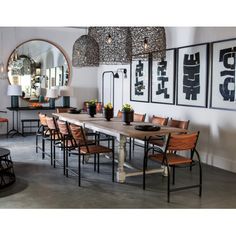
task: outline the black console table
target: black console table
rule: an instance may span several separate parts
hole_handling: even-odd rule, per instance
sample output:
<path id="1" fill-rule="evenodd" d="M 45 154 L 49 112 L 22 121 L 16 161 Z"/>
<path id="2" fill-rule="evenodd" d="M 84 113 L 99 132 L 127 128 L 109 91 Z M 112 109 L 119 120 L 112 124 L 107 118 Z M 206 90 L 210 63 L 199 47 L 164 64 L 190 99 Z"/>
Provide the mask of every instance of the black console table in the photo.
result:
<path id="1" fill-rule="evenodd" d="M 8 110 L 12 111 L 12 119 L 13 125 L 12 123 L 12 128 L 9 132 L 8 130 L 8 135 L 11 135 L 11 137 L 18 134 L 23 136 L 23 135 L 19 130 L 19 112 L 22 111 L 37 111 L 50 110 L 54 111 L 58 108 L 63 108 L 62 106 L 58 106 L 54 108 L 46 107 L 29 107 L 25 106 L 27 107 L 19 107 L 17 108 L 7 107 Z M 16 116 L 15 118 L 15 114 L 16 112 Z M 16 127 L 15 125 L 16 122 Z"/>
<path id="2" fill-rule="evenodd" d="M 2 148 L 0 148 L 0 189 L 1 189 L 10 185 L 14 183 L 16 178 L 15 177 L 13 166 L 13 162 L 12 162 L 10 154 L 10 150 Z"/>

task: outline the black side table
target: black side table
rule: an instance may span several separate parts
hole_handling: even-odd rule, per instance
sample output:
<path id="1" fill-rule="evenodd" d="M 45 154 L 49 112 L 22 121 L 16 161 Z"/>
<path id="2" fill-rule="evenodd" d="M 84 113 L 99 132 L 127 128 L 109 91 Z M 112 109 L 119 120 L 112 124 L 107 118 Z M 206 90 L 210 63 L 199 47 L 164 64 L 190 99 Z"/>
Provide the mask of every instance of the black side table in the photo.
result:
<path id="1" fill-rule="evenodd" d="M 2 148 L 0 148 L 0 189 L 1 189 L 10 185 L 14 183 L 16 178 L 15 177 L 13 166 L 13 162 L 12 162 L 10 154 L 10 150 Z"/>

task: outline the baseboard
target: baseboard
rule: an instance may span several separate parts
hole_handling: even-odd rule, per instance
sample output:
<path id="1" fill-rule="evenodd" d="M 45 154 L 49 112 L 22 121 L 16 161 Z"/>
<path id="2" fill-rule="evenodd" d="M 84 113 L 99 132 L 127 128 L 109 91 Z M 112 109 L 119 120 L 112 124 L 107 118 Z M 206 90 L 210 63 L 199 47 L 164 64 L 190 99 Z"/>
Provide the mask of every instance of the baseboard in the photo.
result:
<path id="1" fill-rule="evenodd" d="M 202 162 L 211 166 L 217 167 L 228 171 L 236 173 L 236 161 L 227 159 L 226 158 L 214 155 L 214 156 L 208 153 L 203 153 L 201 152 L 200 154 Z"/>

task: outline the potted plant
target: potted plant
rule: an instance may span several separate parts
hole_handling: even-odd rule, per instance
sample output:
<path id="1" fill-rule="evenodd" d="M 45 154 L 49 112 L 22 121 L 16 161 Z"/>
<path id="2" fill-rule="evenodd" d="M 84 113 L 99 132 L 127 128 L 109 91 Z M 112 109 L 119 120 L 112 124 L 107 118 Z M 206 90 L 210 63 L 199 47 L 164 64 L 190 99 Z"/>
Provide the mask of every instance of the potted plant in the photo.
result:
<path id="1" fill-rule="evenodd" d="M 109 103 L 105 105 L 104 108 L 104 116 L 108 122 L 109 121 L 110 121 L 111 118 L 113 118 L 113 107 L 111 103 Z"/>
<path id="2" fill-rule="evenodd" d="M 133 107 L 132 109 L 131 105 L 127 104 L 124 104 L 122 108 L 122 121 L 126 123 L 126 125 L 130 125 L 130 122 L 133 122 L 134 112 Z"/>
<path id="3" fill-rule="evenodd" d="M 88 113 L 91 117 L 95 117 L 94 116 L 96 113 L 96 106 L 97 100 L 95 99 L 93 99 L 89 101 L 88 106 Z"/>

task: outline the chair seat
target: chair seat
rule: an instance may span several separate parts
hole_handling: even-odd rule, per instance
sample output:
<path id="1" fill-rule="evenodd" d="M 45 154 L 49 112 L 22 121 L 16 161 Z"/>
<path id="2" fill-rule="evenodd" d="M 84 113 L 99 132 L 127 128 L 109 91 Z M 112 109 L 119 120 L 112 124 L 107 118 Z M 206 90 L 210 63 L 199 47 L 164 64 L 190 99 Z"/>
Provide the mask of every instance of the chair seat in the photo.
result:
<path id="1" fill-rule="evenodd" d="M 6 118 L 0 118 L 0 122 L 4 123 L 2 122 L 8 122 L 8 119 Z"/>
<path id="2" fill-rule="evenodd" d="M 80 150 L 81 154 L 95 154 L 104 153 L 108 153 L 112 152 L 112 149 L 110 149 L 106 147 L 99 145 L 89 145 L 88 147 L 88 151 L 87 148 L 85 146 L 81 147 Z"/>
<path id="3" fill-rule="evenodd" d="M 192 160 L 183 156 L 178 155 L 173 153 L 169 153 L 167 154 L 168 164 L 170 165 L 174 165 L 183 164 L 192 163 Z M 149 155 L 149 159 L 150 159 L 154 161 L 160 162 L 162 163 L 164 156 L 164 154 L 152 154 L 154 155 Z"/>

